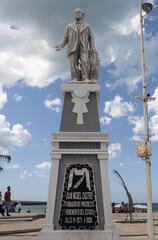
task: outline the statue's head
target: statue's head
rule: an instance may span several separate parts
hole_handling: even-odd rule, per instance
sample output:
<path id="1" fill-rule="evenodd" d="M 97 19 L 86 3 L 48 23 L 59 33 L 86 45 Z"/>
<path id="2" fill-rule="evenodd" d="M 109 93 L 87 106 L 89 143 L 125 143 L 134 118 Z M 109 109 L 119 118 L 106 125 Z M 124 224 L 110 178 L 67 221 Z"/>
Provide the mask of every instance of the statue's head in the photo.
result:
<path id="1" fill-rule="evenodd" d="M 77 20 L 82 20 L 84 18 L 85 14 L 80 8 L 78 8 L 74 10 L 74 18 Z"/>

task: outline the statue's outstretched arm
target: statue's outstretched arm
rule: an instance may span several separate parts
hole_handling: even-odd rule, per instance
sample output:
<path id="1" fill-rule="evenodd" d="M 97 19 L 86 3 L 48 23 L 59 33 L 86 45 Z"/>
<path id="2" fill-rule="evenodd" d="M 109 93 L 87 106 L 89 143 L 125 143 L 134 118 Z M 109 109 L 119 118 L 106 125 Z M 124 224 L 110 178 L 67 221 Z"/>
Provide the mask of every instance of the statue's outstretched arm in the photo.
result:
<path id="1" fill-rule="evenodd" d="M 56 46 L 55 45 L 56 51 L 57 51 L 61 50 L 68 42 L 68 26 L 67 26 L 64 34 L 60 43 Z"/>

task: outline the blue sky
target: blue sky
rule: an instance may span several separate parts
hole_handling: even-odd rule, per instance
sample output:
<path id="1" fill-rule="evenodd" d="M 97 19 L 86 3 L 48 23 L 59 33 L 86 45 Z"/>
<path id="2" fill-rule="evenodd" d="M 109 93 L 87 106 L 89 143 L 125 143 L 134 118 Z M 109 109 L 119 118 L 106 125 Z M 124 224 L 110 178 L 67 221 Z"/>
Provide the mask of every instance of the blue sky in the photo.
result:
<path id="1" fill-rule="evenodd" d="M 99 71 L 100 77 L 98 82 L 101 86 L 99 111 L 101 131 L 109 133 L 109 155 L 109 175 L 112 201 L 119 202 L 128 200 L 118 178 L 112 172 L 114 168 L 120 173 L 133 197 L 133 202 L 146 202 L 146 177 L 145 162 L 136 156 L 136 143 L 143 141 L 143 102 L 135 100 L 135 96 L 142 94 L 141 50 L 140 41 L 139 8 L 139 0 L 112 0 L 101 0 L 97 1 L 91 0 L 84 1 L 70 0 L 64 1 L 46 0 L 22 1 L 14 0 L 0 0 L 0 80 L 0 154 L 11 154 L 11 162 L 0 161 L 1 166 L 5 169 L 0 174 L 0 190 L 4 194 L 8 185 L 12 187 L 12 199 L 23 200 L 47 200 L 47 195 L 51 162 L 50 155 L 52 148 L 50 141 L 52 132 L 59 132 L 62 107 L 61 84 L 65 84 L 70 79 L 69 62 L 66 56 L 66 47 L 59 52 L 55 51 L 54 47 L 59 43 L 68 23 L 73 22 L 73 12 L 75 8 L 80 7 L 86 12 L 84 21 L 90 24 L 94 35 L 96 48 L 98 51 L 101 65 Z M 153 202 L 158 202 L 157 175 L 158 165 L 157 159 L 158 129 L 158 86 L 157 80 L 158 70 L 158 29 L 157 25 L 158 15 L 158 6 L 156 1 L 150 0 L 154 7 L 151 13 L 145 18 L 144 25 L 146 76 L 146 81 L 150 84 L 146 90 L 157 99 L 149 104 L 149 118 L 152 149 L 151 170 Z"/>

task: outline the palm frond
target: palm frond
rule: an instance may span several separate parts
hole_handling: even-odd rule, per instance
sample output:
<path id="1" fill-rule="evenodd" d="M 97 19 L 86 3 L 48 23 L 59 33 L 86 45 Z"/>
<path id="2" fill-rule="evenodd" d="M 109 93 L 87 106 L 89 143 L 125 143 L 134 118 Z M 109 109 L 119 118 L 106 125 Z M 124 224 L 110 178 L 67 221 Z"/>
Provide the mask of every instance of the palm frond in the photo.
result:
<path id="1" fill-rule="evenodd" d="M 113 174 L 114 173 L 120 178 L 122 186 L 123 186 L 126 192 L 128 198 L 129 206 L 130 219 L 132 223 L 132 218 L 133 204 L 133 200 L 131 194 L 130 194 L 124 181 L 120 174 L 115 170 L 113 170 Z"/>
<path id="2" fill-rule="evenodd" d="M 10 162 L 11 158 L 10 156 L 4 155 L 0 155 L 0 159 L 3 159 L 8 161 L 9 162 Z"/>
<path id="3" fill-rule="evenodd" d="M 2 169 L 4 168 L 0 167 L 0 172 L 4 170 Z"/>

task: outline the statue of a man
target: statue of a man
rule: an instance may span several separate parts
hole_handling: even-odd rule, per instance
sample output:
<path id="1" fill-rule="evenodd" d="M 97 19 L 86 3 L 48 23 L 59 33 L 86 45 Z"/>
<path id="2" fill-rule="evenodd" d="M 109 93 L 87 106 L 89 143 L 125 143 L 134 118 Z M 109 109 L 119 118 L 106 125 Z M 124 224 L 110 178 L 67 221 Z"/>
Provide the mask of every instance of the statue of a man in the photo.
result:
<path id="1" fill-rule="evenodd" d="M 94 40 L 90 26 L 86 23 L 81 22 L 83 19 L 85 14 L 84 13 L 81 9 L 77 8 L 76 10 L 75 8 L 74 14 L 75 22 L 71 23 L 67 25 L 66 30 L 60 43 L 55 47 L 57 51 L 61 50 L 68 42 L 68 47 L 67 56 L 69 57 L 70 61 L 71 75 L 72 81 L 78 83 L 78 81 L 81 81 L 87 83 L 96 83 L 99 77 L 98 70 L 100 61 L 98 57 L 98 54 L 95 48 Z"/>

